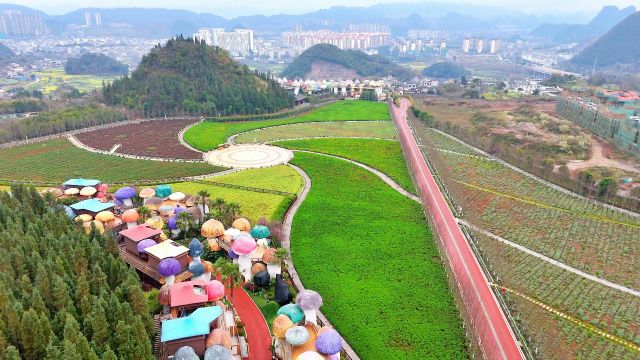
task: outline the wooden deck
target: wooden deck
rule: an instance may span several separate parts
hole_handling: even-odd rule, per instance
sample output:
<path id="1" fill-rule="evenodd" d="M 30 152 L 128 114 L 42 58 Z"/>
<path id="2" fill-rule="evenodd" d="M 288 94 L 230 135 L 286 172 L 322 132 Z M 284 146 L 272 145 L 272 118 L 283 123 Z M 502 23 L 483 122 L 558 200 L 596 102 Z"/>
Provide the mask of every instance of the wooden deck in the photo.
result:
<path id="1" fill-rule="evenodd" d="M 135 268 L 142 273 L 158 282 L 161 286 L 165 283 L 164 276 L 160 275 L 157 270 L 153 267 L 148 265 L 148 263 L 134 254 L 125 249 L 124 245 L 119 245 L 120 254 L 122 258 L 126 263 Z M 186 281 L 191 278 L 191 273 L 187 270 L 175 276 L 175 282 L 179 282 Z"/>

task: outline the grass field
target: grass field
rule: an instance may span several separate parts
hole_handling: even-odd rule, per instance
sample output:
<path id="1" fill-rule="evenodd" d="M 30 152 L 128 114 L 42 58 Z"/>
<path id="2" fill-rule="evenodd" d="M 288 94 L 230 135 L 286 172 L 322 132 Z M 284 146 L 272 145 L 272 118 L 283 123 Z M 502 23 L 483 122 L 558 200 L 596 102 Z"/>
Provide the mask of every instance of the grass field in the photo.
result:
<path id="1" fill-rule="evenodd" d="M 325 298 L 322 310 L 362 359 L 463 359 L 467 358 L 466 342 L 458 312 L 448 286 L 442 262 L 419 205 L 396 192 L 371 173 L 346 162 L 311 154 L 299 153 L 292 161 L 310 175 L 312 182 L 311 190 L 295 217 L 292 230 L 292 258 L 305 286 L 318 292 Z"/>
<path id="2" fill-rule="evenodd" d="M 306 123 L 294 124 L 260 129 L 242 134 L 235 138 L 237 143 L 264 143 L 271 142 L 283 139 L 292 139 L 316 137 L 339 138 L 357 137 L 368 138 L 396 139 L 396 130 L 390 122 L 371 122 L 359 121 L 357 122 L 336 122 Z"/>
<path id="3" fill-rule="evenodd" d="M 173 183 L 174 191 L 180 191 L 191 194 L 196 194 L 202 190 L 207 190 L 210 194 L 210 199 L 221 198 L 228 202 L 235 202 L 240 205 L 242 214 L 253 222 L 265 217 L 271 220 L 282 220 L 293 196 L 286 196 L 238 189 L 192 182 Z M 287 166 L 281 166 L 259 169 L 250 169 L 230 174 L 209 178 L 204 180 L 257 188 L 282 191 L 296 194 L 302 185 L 302 179 L 296 171 Z"/>
<path id="4" fill-rule="evenodd" d="M 309 139 L 307 140 L 293 140 L 276 142 L 275 145 L 293 149 L 307 150 L 317 152 L 348 158 L 370 166 L 384 173 L 390 177 L 406 190 L 415 193 L 415 189 L 405 163 L 401 148 L 399 142 L 384 140 L 362 139 Z M 296 152 L 295 156 L 299 156 Z"/>
<path id="5" fill-rule="evenodd" d="M 45 94 L 49 94 L 55 92 L 60 87 L 65 85 L 74 87 L 81 91 L 90 92 L 95 89 L 102 88 L 102 81 L 109 82 L 116 78 L 112 76 L 75 75 L 66 75 L 63 69 L 51 69 L 49 70 L 33 73 L 38 77 L 38 82 L 27 86 L 28 89 L 36 89 L 40 90 Z"/>
<path id="6" fill-rule="evenodd" d="M 414 123 L 427 152 L 456 203 L 462 207 L 465 219 L 474 225 L 585 272 L 634 289 L 640 289 L 640 251 L 637 246 L 640 220 L 565 194 L 510 169 L 496 162 L 437 150 L 442 149 L 472 154 L 472 149 L 461 149 L 461 144 L 425 128 L 419 123 Z M 640 344 L 640 328 L 636 325 L 640 314 L 640 299 L 594 282 L 542 261 L 484 236 L 476 234 L 480 247 L 499 279 L 499 283 L 535 298 L 568 314 L 636 344 Z M 538 306 L 521 300 L 513 300 L 512 311 L 523 321 L 525 330 L 533 339 L 533 346 L 540 349 L 541 358 L 561 358 L 594 359 L 608 354 L 607 358 L 631 359 L 640 356 L 617 343 L 596 335 L 554 315 L 541 313 Z"/>
<path id="7" fill-rule="evenodd" d="M 109 183 L 126 183 L 144 180 L 156 180 L 214 173 L 222 170 L 222 168 L 200 163 L 161 162 L 123 158 L 93 153 L 77 148 L 64 138 L 7 149 L 0 150 L 0 179 L 39 181 L 56 183 L 75 177 L 96 178 Z"/>
<path id="8" fill-rule="evenodd" d="M 272 126 L 305 122 L 338 121 L 377 120 L 391 120 L 386 103 L 371 102 L 365 101 L 340 101 L 320 108 L 306 114 L 296 117 L 282 119 L 259 121 L 233 122 L 222 123 L 212 122 L 202 122 L 188 129 L 184 135 L 184 140 L 196 149 L 203 151 L 208 151 L 214 149 L 219 145 L 225 143 L 229 136 L 246 131 Z"/>

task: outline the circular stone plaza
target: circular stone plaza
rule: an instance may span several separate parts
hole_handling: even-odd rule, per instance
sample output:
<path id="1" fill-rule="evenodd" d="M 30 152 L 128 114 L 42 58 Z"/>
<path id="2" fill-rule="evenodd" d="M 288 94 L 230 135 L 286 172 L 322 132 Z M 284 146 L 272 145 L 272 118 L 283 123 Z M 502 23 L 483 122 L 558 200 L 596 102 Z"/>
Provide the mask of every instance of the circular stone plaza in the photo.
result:
<path id="1" fill-rule="evenodd" d="M 214 165 L 233 168 L 261 168 L 285 164 L 293 158 L 293 151 L 273 146 L 253 144 L 244 144 L 242 145 L 232 145 L 224 149 L 211 151 L 204 155 L 204 160 Z"/>

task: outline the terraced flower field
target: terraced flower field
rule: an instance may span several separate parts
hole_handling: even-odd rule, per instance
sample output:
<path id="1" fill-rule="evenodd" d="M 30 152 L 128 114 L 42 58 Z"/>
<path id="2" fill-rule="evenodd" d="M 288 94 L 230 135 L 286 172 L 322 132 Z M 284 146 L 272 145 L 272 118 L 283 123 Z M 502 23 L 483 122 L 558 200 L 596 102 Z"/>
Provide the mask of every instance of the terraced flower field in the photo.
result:
<path id="1" fill-rule="evenodd" d="M 74 177 L 96 178 L 109 183 L 133 183 L 137 181 L 172 179 L 196 175 L 211 174 L 224 169 L 204 163 L 163 162 L 131 159 L 93 153 L 78 148 L 65 139 L 58 139 L 13 148 L 0 150 L 0 179 L 5 179 L 23 181 L 34 181 L 58 183 L 67 179 Z"/>
<path id="2" fill-rule="evenodd" d="M 356 161 L 372 167 L 384 173 L 390 177 L 406 190 L 415 194 L 415 190 L 405 162 L 399 142 L 394 141 L 370 139 L 307 139 L 305 140 L 296 140 L 280 141 L 273 144 L 279 146 L 291 149 L 312 151 L 342 157 Z"/>
<path id="3" fill-rule="evenodd" d="M 465 220 L 483 229 L 592 275 L 635 289 L 640 289 L 640 251 L 638 247 L 640 228 L 640 219 L 565 194 L 508 168 L 495 161 L 461 155 L 474 153 L 471 149 L 461 149 L 461 144 L 424 127 L 421 123 L 413 122 L 428 154 L 458 206 L 462 207 Z M 640 344 L 640 330 L 637 320 L 640 315 L 640 298 L 602 285 L 484 236 L 476 234 L 481 249 L 492 266 L 500 284 L 517 290 L 577 318 L 634 343 Z M 540 310 L 539 306 L 520 299 L 513 299 L 513 311 L 524 324 L 525 331 L 533 337 L 532 345 L 540 350 L 543 358 L 555 359 L 576 358 L 580 359 L 607 358 L 638 359 L 640 353 L 632 351 L 616 342 L 594 334 L 564 319 Z"/>
<path id="4" fill-rule="evenodd" d="M 396 133 L 393 125 L 389 122 L 371 122 L 359 121 L 357 122 L 335 122 L 305 123 L 286 125 L 266 128 L 248 132 L 239 135 L 235 139 L 237 143 L 266 143 L 284 139 L 315 138 L 348 138 L 352 137 L 367 138 L 392 139 L 396 139 Z"/>
<path id="5" fill-rule="evenodd" d="M 449 289 L 442 262 L 435 244 L 419 205 L 396 192 L 371 173 L 345 161 L 305 153 L 297 153 L 292 162 L 307 172 L 312 181 L 311 191 L 294 218 L 291 241 L 293 262 L 305 286 L 319 291 L 325 300 L 322 310 L 362 359 L 424 359 L 431 358 L 454 359 L 467 359 L 466 340 L 457 309 Z"/>
<path id="6" fill-rule="evenodd" d="M 188 129 L 184 135 L 184 140 L 189 144 L 195 148 L 202 151 L 208 151 L 216 148 L 221 144 L 225 143 L 230 136 L 239 133 L 251 130 L 273 126 L 298 123 L 311 122 L 356 121 L 390 121 L 390 117 L 386 103 L 363 101 L 340 101 L 325 106 L 303 115 L 297 117 L 281 119 L 260 121 L 232 122 L 204 122 L 196 125 Z"/>
<path id="7" fill-rule="evenodd" d="M 183 146 L 178 139 L 178 133 L 184 128 L 196 122 L 192 119 L 181 119 L 179 120 L 163 120 L 147 121 L 134 124 L 127 124 L 95 131 L 81 133 L 76 136 L 83 143 L 91 147 L 107 151 L 111 150 L 114 145 L 121 144 L 116 153 L 130 154 L 142 156 L 168 158 L 181 159 L 202 160 L 202 154 Z"/>

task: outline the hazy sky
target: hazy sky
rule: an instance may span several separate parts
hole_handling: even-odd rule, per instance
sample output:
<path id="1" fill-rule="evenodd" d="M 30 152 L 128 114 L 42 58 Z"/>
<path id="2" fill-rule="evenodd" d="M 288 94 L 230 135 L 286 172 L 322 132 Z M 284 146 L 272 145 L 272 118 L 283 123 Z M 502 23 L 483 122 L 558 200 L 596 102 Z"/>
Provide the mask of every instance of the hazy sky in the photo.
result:
<path id="1" fill-rule="evenodd" d="M 376 3 L 419 2 L 415 0 L 318 0 L 314 1 L 304 0 L 182 0 L 75 0 L 6 0 L 2 2 L 19 4 L 36 8 L 50 14 L 62 14 L 83 7 L 154 7 L 188 9 L 197 12 L 208 12 L 230 17 L 241 15 L 251 15 L 259 13 L 269 14 L 284 13 L 292 14 L 316 10 L 338 5 L 351 6 L 366 6 Z M 605 5 L 615 5 L 619 6 L 640 5 L 640 0 L 632 1 L 624 0 L 476 0 L 434 0 L 434 2 L 481 4 L 503 6 L 530 12 L 544 11 L 546 13 L 551 13 L 559 11 L 568 12 L 593 12 Z"/>

